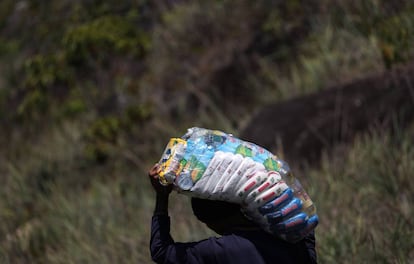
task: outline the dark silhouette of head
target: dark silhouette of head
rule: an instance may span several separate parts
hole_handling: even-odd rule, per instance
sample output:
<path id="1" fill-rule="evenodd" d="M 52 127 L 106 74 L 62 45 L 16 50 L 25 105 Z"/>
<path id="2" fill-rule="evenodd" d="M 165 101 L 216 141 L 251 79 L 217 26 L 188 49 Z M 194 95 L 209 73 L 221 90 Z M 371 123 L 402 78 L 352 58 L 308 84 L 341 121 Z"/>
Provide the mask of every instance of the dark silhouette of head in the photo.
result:
<path id="1" fill-rule="evenodd" d="M 231 233 L 238 230 L 247 229 L 258 228 L 255 224 L 247 219 L 243 214 L 240 209 L 240 205 L 232 203 L 221 201 L 209 200 L 196 198 L 192 198 L 191 202 L 194 215 L 202 222 L 206 224 L 212 230 L 221 235 Z"/>

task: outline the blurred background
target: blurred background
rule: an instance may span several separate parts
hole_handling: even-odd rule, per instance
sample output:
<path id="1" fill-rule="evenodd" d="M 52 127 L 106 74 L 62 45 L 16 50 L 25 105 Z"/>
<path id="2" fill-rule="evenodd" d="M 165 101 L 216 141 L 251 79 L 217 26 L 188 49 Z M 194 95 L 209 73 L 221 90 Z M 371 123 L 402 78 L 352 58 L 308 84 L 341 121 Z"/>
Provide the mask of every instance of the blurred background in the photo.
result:
<path id="1" fill-rule="evenodd" d="M 414 96 L 414 3 L 409 0 L 377 0 L 355 1 L 342 0 L 242 1 L 216 0 L 212 1 L 158 0 L 66 0 L 52 1 L 30 0 L 1 0 L 0 8 L 0 263 L 151 263 L 148 246 L 154 195 L 147 178 L 147 171 L 159 158 L 169 138 L 182 136 L 189 127 L 197 126 L 222 130 L 264 146 L 287 160 L 317 206 L 321 222 L 316 230 L 319 263 L 411 263 L 414 258 L 414 185 L 412 179 L 414 168 L 414 128 L 412 119 Z M 179 242 L 198 240 L 214 234 L 196 220 L 192 214 L 187 196 L 173 194 L 170 204 L 173 236 Z"/>

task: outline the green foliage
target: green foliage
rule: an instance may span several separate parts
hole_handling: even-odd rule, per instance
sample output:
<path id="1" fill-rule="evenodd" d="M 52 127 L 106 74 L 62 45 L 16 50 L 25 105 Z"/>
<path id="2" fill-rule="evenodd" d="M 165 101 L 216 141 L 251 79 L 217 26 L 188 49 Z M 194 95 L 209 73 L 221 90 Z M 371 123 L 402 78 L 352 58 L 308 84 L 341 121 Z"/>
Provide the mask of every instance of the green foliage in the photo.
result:
<path id="1" fill-rule="evenodd" d="M 114 53 L 129 54 L 138 58 L 142 57 L 149 47 L 149 41 L 147 36 L 133 23 L 126 18 L 120 16 L 108 15 L 69 29 L 66 33 L 63 39 L 63 44 L 68 55 L 68 60 L 75 63 L 80 64 L 87 62 L 90 60 L 97 61 L 108 61 Z"/>
<path id="2" fill-rule="evenodd" d="M 65 33 L 61 42 L 46 54 L 37 54 L 26 59 L 22 73 L 24 77 L 21 83 L 22 97 L 18 99 L 20 101 L 17 115 L 28 120 L 33 119 L 40 114 L 48 116 L 54 116 L 59 118 L 74 117 L 86 111 L 88 104 L 100 106 L 110 99 L 113 93 L 101 93 L 97 96 L 93 89 L 88 89 L 95 81 L 93 75 L 88 78 L 79 78 L 79 69 L 99 70 L 111 74 L 112 69 L 108 68 L 114 57 L 121 57 L 129 60 L 133 59 L 138 60 L 142 59 L 149 47 L 149 37 L 140 28 L 137 24 L 139 18 L 136 11 L 132 10 L 124 17 L 117 15 L 107 15 L 70 27 Z M 89 90 L 80 93 L 76 90 L 85 88 Z"/>
<path id="3" fill-rule="evenodd" d="M 20 104 L 17 113 L 20 117 L 38 118 L 39 117 L 43 114 L 45 114 L 48 109 L 49 104 L 47 95 L 43 91 L 37 90 L 36 90 L 29 92 L 24 98 L 24 99 Z"/>
<path id="4" fill-rule="evenodd" d="M 275 3 L 273 8 L 269 8 L 269 3 L 265 3 L 263 6 L 264 10 L 264 20 L 261 24 L 261 29 L 262 31 L 260 35 L 258 52 L 266 54 L 268 58 L 279 62 L 286 62 L 294 56 L 295 48 L 300 42 L 309 32 L 309 23 L 318 15 L 315 7 L 315 12 L 310 12 L 309 7 L 313 5 L 311 1 L 294 0 L 281 3 Z"/>
<path id="5" fill-rule="evenodd" d="M 65 56 L 61 53 L 57 53 L 52 55 L 37 55 L 26 60 L 24 64 L 21 92 L 23 96 L 20 100 L 17 112 L 17 117 L 22 117 L 28 120 L 39 120 L 39 117 L 45 116 L 56 103 L 56 99 L 63 96 L 66 92 L 66 89 L 62 89 L 62 87 L 67 87 L 69 83 L 73 81 L 73 74 L 70 68 L 68 68 L 65 62 Z"/>
<path id="6" fill-rule="evenodd" d="M 62 113 L 63 116 L 66 117 L 73 117 L 78 115 L 78 114 L 86 112 L 87 108 L 84 101 L 80 98 L 76 98 L 78 99 L 71 99 L 67 100 L 63 106 Z"/>
<path id="7" fill-rule="evenodd" d="M 40 89 L 45 90 L 53 85 L 58 85 L 66 82 L 71 79 L 72 75 L 65 62 L 64 54 L 59 53 L 52 55 L 36 55 L 26 60 L 24 67 L 25 78 L 23 85 L 29 88 Z"/>
<path id="8" fill-rule="evenodd" d="M 87 137 L 91 138 L 92 139 L 108 141 L 113 142 L 117 139 L 117 136 L 120 131 L 121 125 L 120 121 L 118 118 L 111 116 L 103 118 L 101 118 L 94 122 L 90 128 L 87 133 Z"/>
<path id="9" fill-rule="evenodd" d="M 15 54 L 18 52 L 19 48 L 19 43 L 15 40 L 10 40 L 0 39 L 0 58 L 11 54 Z"/>
<path id="10" fill-rule="evenodd" d="M 89 126 L 85 133 L 85 139 L 86 143 L 85 150 L 85 155 L 88 159 L 99 163 L 103 163 L 107 161 L 108 157 L 112 156 L 116 153 L 123 141 L 122 139 L 132 132 L 134 128 L 147 122 L 152 115 L 152 109 L 150 105 L 146 104 L 139 104 L 128 106 L 123 114 L 119 116 L 108 116 L 97 119 Z"/>
<path id="11" fill-rule="evenodd" d="M 414 6 L 409 1 L 396 1 L 390 2 L 382 0 L 378 1 L 370 0 L 372 1 L 349 2 L 345 2 L 334 8 L 340 15 L 333 20 L 351 29 L 355 28 L 364 35 L 377 38 L 379 47 L 382 53 L 384 63 L 388 68 L 394 65 L 404 63 L 413 58 L 413 46 L 412 44 L 414 32 L 414 24 L 413 20 L 414 10 Z"/>
<path id="12" fill-rule="evenodd" d="M 152 105 L 148 103 L 149 104 L 144 104 L 132 105 L 128 107 L 125 111 L 124 123 L 127 125 L 133 123 L 137 122 L 138 123 L 142 123 L 142 122 L 147 120 L 152 117 L 153 113 Z"/>
<path id="13" fill-rule="evenodd" d="M 117 143 L 118 137 L 121 132 L 121 123 L 119 118 L 113 116 L 109 116 L 96 120 L 90 127 L 86 132 L 86 140 L 88 143 L 85 148 L 85 153 L 86 157 L 90 159 L 99 163 L 105 162 L 111 154 L 111 146 L 116 145 Z"/>
<path id="14" fill-rule="evenodd" d="M 392 66 L 393 64 L 402 63 L 406 62 L 413 56 L 414 52 L 412 45 L 414 38 L 414 6 L 410 9 L 406 10 L 400 14 L 388 18 L 383 21 L 379 22 L 376 28 L 376 34 L 381 41 L 380 46 L 385 62 L 388 67 Z"/>

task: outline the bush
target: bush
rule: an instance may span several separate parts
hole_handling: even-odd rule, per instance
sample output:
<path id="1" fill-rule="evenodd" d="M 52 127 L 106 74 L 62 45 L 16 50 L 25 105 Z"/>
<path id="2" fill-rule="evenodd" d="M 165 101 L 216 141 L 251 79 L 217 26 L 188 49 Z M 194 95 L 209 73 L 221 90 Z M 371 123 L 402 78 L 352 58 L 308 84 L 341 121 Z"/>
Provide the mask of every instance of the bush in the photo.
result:
<path id="1" fill-rule="evenodd" d="M 126 54 L 141 59 L 149 47 L 149 39 L 139 27 L 127 18 L 113 15 L 106 15 L 93 20 L 71 28 L 68 30 L 63 38 L 63 45 L 67 54 L 67 60 L 77 66 L 84 66 L 92 63 L 105 64 L 109 64 L 112 57 L 116 54 Z"/>

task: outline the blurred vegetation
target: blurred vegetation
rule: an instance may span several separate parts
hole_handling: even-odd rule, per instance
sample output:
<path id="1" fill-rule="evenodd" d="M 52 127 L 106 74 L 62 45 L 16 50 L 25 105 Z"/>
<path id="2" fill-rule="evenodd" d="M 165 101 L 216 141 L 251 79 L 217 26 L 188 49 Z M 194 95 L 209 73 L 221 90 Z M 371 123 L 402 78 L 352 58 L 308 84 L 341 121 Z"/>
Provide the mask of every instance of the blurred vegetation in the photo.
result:
<path id="1" fill-rule="evenodd" d="M 73 1 L 1 0 L 0 5 L 0 120 L 2 131 L 0 142 L 0 263 L 150 263 L 148 248 L 153 196 L 145 172 L 159 157 L 169 137 L 182 135 L 187 127 L 198 126 L 221 129 L 236 135 L 256 110 L 265 104 L 313 92 L 406 63 L 414 58 L 414 4 L 409 0 L 327 1 L 227 1 L 144 0 L 124 1 Z M 321 223 L 317 230 L 320 263 L 409 263 L 414 257 L 412 202 L 414 198 L 414 187 L 409 179 L 414 157 L 412 129 L 399 134 L 373 133 L 360 137 L 342 153 L 324 158 L 321 167 L 299 172 L 319 208 Z M 182 241 L 197 240 L 213 234 L 193 218 L 186 198 L 174 194 L 172 208 L 174 238 Z"/>

